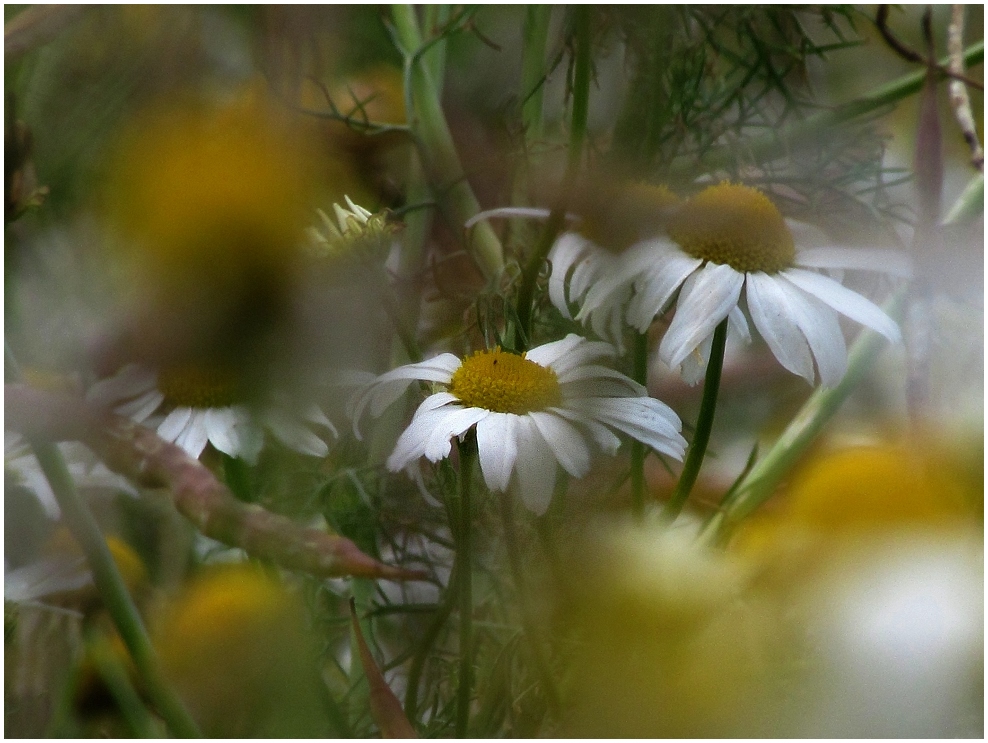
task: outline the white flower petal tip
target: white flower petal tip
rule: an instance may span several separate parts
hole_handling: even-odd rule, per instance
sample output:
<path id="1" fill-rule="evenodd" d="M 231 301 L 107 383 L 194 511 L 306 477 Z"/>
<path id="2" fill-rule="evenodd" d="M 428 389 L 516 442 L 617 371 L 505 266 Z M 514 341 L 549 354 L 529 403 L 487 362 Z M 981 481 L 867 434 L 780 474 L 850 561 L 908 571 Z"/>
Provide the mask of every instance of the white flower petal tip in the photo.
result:
<path id="1" fill-rule="evenodd" d="M 485 484 L 494 493 L 517 487 L 520 498 L 530 510 L 540 514 L 549 506 L 558 466 L 573 477 L 584 477 L 590 469 L 592 444 L 612 454 L 620 444 L 616 431 L 637 439 L 661 453 L 681 460 L 685 449 L 679 418 L 665 405 L 644 395 L 644 388 L 612 369 L 593 363 L 614 353 L 612 346 L 573 335 L 532 349 L 523 359 L 501 351 L 487 351 L 460 362 L 443 383 L 448 389 L 435 393 L 422 401 L 385 464 L 392 471 L 405 470 L 421 458 L 436 462 L 451 455 L 452 440 L 476 430 L 479 463 Z M 503 389 L 525 374 L 550 386 L 551 404 L 534 403 L 521 410 L 515 397 L 511 413 L 493 398 L 458 397 L 452 379 L 461 372 L 477 389 Z M 373 387 L 386 386 L 412 375 L 425 380 L 427 371 L 419 365 L 407 365 L 381 376 L 373 386 L 361 393 L 365 399 L 381 393 Z M 470 375 L 497 377 L 497 384 L 488 385 L 484 378 Z"/>

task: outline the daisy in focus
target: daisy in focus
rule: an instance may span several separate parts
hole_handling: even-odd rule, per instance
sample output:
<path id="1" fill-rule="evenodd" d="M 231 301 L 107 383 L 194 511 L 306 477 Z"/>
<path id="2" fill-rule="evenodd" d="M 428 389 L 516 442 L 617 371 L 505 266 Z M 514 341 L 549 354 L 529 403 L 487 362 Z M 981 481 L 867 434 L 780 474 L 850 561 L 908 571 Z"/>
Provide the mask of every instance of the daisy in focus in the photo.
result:
<path id="1" fill-rule="evenodd" d="M 112 377 L 100 381 L 89 390 L 87 397 L 91 402 L 112 408 L 116 412 L 143 424 L 161 409 L 169 410 L 163 419 L 153 418 L 155 430 L 161 438 L 177 445 L 193 458 L 198 458 L 209 444 L 222 453 L 254 465 L 263 446 L 266 430 L 287 448 L 316 457 L 326 457 L 329 445 L 312 428 L 323 429 L 336 437 L 336 428 L 315 404 L 300 410 L 286 404 L 273 404 L 256 411 L 244 404 L 236 379 L 218 369 L 189 366 L 167 369 L 157 373 L 136 364 L 129 364 Z"/>
<path id="2" fill-rule="evenodd" d="M 435 463 L 451 454 L 451 439 L 464 436 L 475 427 L 481 470 L 487 487 L 494 492 L 505 492 L 514 478 L 523 503 L 537 515 L 546 511 L 554 489 L 557 461 L 569 475 L 579 478 L 588 474 L 590 462 L 589 436 L 605 452 L 615 454 L 621 442 L 614 430 L 627 434 L 658 452 L 681 460 L 686 449 L 679 418 L 668 406 L 647 395 L 645 388 L 618 372 L 595 362 L 614 354 L 613 346 L 574 335 L 533 348 L 522 356 L 497 349 L 476 352 L 462 360 L 449 352 L 423 362 L 399 367 L 379 377 L 353 397 L 351 409 L 355 429 L 367 406 L 375 417 L 398 399 L 414 381 L 427 381 L 444 386 L 422 402 L 386 463 L 392 472 L 404 469 L 422 456 Z"/>
<path id="3" fill-rule="evenodd" d="M 749 341 L 748 323 L 742 309 L 742 290 L 748 315 L 782 366 L 812 383 L 818 376 L 823 386 L 834 386 L 843 376 L 847 367 L 847 346 L 838 322 L 838 312 L 896 342 L 902 338 L 897 324 L 876 305 L 820 271 L 867 270 L 909 276 L 908 262 L 893 251 L 849 249 L 834 247 L 797 249 L 791 228 L 769 199 L 755 188 L 726 183 L 706 188 L 670 215 L 667 224 L 668 235 L 639 242 L 621 255 L 619 268 L 587 290 L 578 319 L 586 320 L 601 311 L 610 317 L 616 304 L 621 304 L 634 288 L 627 305 L 626 322 L 644 334 L 656 316 L 667 310 L 678 291 L 675 313 L 658 350 L 659 358 L 693 385 L 703 377 L 715 327 L 727 318 L 730 335 Z"/>

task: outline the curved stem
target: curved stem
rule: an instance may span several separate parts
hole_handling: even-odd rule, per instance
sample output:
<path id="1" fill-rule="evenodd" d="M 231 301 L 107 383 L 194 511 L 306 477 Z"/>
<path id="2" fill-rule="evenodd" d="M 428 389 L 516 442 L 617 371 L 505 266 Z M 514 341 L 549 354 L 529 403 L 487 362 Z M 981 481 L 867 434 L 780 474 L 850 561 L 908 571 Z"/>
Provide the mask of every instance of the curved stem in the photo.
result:
<path id="1" fill-rule="evenodd" d="M 459 444 L 460 465 L 459 474 L 460 493 L 458 514 L 459 522 L 456 534 L 457 545 L 457 578 L 459 597 L 460 623 L 459 650 L 460 654 L 455 733 L 456 737 L 466 737 L 468 728 L 473 676 L 473 648 L 472 625 L 473 602 L 472 589 L 472 518 L 471 495 L 474 464 L 477 458 L 476 439 L 472 431 L 465 440 Z"/>
<path id="2" fill-rule="evenodd" d="M 633 440 L 631 446 L 631 482 L 632 514 L 638 521 L 644 517 L 646 484 L 644 474 L 644 464 L 646 456 L 646 447 L 641 441 Z M 633 349 L 633 380 L 643 385 L 647 385 L 648 338 L 646 334 L 636 332 Z"/>
<path id="3" fill-rule="evenodd" d="M 702 399 L 696 427 L 681 475 L 672 496 L 665 506 L 662 513 L 664 520 L 671 522 L 679 515 L 690 493 L 700 471 L 709 440 L 715 412 L 726 343 L 728 320 L 724 319 L 717 327 L 714 332 L 705 379 Z"/>
<path id="4" fill-rule="evenodd" d="M 574 57 L 573 99 L 567 167 L 563 183 L 561 202 L 554 207 L 535 247 L 531 253 L 523 271 L 517 299 L 518 325 L 514 341 L 515 351 L 524 352 L 530 345 L 533 314 L 534 310 L 533 303 L 538 276 L 557 235 L 562 228 L 565 220 L 566 192 L 571 186 L 579 170 L 586 135 L 591 71 L 591 6 L 574 6 L 574 33 L 576 45 Z"/>

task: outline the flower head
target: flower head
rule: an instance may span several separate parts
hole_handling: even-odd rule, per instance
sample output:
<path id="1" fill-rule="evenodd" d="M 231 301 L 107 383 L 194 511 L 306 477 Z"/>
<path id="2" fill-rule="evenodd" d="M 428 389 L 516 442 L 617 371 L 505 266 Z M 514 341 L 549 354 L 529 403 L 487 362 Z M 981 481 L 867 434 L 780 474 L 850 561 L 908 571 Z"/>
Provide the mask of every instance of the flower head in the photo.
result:
<path id="1" fill-rule="evenodd" d="M 246 396 L 235 377 L 221 367 L 185 366 L 170 367 L 157 373 L 135 364 L 129 364 L 113 376 L 94 385 L 86 396 L 92 401 L 113 407 L 116 412 L 140 422 L 146 421 L 160 409 L 168 409 L 167 414 L 157 422 L 156 431 L 160 437 L 179 446 L 191 456 L 199 458 L 208 443 L 222 453 L 255 463 L 263 445 L 265 428 L 286 446 L 303 454 L 325 457 L 329 450 L 324 440 L 311 430 L 311 426 L 321 427 L 336 436 L 336 429 L 316 405 L 300 411 L 285 404 L 270 404 L 256 413 L 248 407 Z"/>
<path id="2" fill-rule="evenodd" d="M 818 374 L 823 385 L 832 386 L 842 378 L 847 366 L 847 349 L 838 321 L 838 312 L 874 330 L 894 342 L 901 338 L 897 325 L 879 307 L 818 270 L 860 269 L 908 275 L 909 267 L 901 256 L 889 251 L 843 249 L 835 247 L 799 249 L 791 228 L 765 194 L 746 186 L 724 183 L 709 187 L 684 203 L 668 217 L 667 235 L 642 241 L 623 253 L 615 270 L 588 289 L 577 319 L 592 322 L 599 311 L 612 323 L 616 306 L 626 306 L 626 321 L 644 333 L 657 315 L 666 311 L 678 294 L 674 316 L 659 348 L 659 357 L 691 383 L 701 380 L 715 327 L 728 318 L 730 334 L 748 341 L 748 323 L 740 305 L 743 290 L 749 316 L 782 366 L 812 383 Z"/>
<path id="3" fill-rule="evenodd" d="M 335 223 L 323 210 L 317 210 L 322 229 L 312 227 L 308 229 L 312 251 L 318 257 L 343 258 L 354 257 L 358 259 L 384 261 L 391 246 L 396 227 L 388 221 L 386 212 L 373 213 L 352 201 L 349 196 L 345 196 L 347 209 L 334 202 L 333 209 L 336 219 Z"/>
<path id="4" fill-rule="evenodd" d="M 614 454 L 621 443 L 614 430 L 624 433 L 671 457 L 681 459 L 685 449 L 679 417 L 663 403 L 647 396 L 644 388 L 624 375 L 594 362 L 615 352 L 612 346 L 570 334 L 565 339 L 539 346 L 520 356 L 497 349 L 476 352 L 463 360 L 448 353 L 420 363 L 399 367 L 377 378 L 354 397 L 351 410 L 355 428 L 367 406 L 375 416 L 394 403 L 415 380 L 437 383 L 444 388 L 423 401 L 386 463 L 393 472 L 404 468 L 422 456 L 435 463 L 451 454 L 451 440 L 476 428 L 479 459 L 485 482 L 492 491 L 505 492 L 516 473 L 519 492 L 527 507 L 540 514 L 547 508 L 555 481 L 556 461 L 574 478 L 588 474 L 590 459 L 587 435 L 606 451 Z"/>

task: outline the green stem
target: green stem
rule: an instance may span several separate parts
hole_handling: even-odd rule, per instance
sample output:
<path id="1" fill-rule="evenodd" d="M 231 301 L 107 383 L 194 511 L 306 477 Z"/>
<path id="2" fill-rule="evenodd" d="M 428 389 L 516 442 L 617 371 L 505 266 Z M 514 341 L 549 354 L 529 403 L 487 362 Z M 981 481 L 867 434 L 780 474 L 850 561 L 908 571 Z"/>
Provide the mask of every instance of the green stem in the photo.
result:
<path id="1" fill-rule="evenodd" d="M 697 423 L 680 478 L 671 498 L 666 504 L 662 513 L 663 518 L 669 522 L 674 521 L 681 511 L 699 474 L 708 444 L 715 413 L 727 336 L 728 319 L 724 319 L 717 327 L 714 332 L 704 384 L 703 394 Z"/>
<path id="2" fill-rule="evenodd" d="M 542 137 L 545 70 L 545 54 L 552 10 L 552 5 L 526 5 L 526 15 L 523 33 L 524 43 L 522 55 L 522 67 L 520 92 L 522 96 L 521 115 L 526 141 L 530 143 Z"/>
<path id="3" fill-rule="evenodd" d="M 710 543 L 725 543 L 736 526 L 768 499 L 863 377 L 886 344 L 884 337 L 865 328 L 849 350 L 848 370 L 840 382 L 832 388 L 817 388 L 768 453 L 748 473 L 703 528 L 702 539 Z M 905 288 L 895 294 L 883 308 L 894 319 L 898 318 L 904 309 L 907 292 Z"/>
<path id="4" fill-rule="evenodd" d="M 86 555 L 97 589 L 141 675 L 152 701 L 173 732 L 180 737 L 201 737 L 199 730 L 180 700 L 168 685 L 161 670 L 156 654 L 144 627 L 142 621 L 91 512 L 76 491 L 67 467 L 56 445 L 49 442 L 29 439 L 32 448 L 57 500 L 70 531 Z"/>
<path id="5" fill-rule="evenodd" d="M 98 592 L 131 656 L 152 701 L 173 732 L 180 737 L 201 737 L 200 731 L 179 698 L 166 682 L 155 651 L 138 612 L 115 563 L 95 519 L 84 500 L 79 496 L 61 452 L 54 443 L 27 437 L 32 449 L 61 509 L 65 523 L 86 557 Z M 5 343 L 5 371 L 14 378 L 20 378 L 19 366 Z"/>
<path id="6" fill-rule="evenodd" d="M 163 731 L 158 729 L 154 718 L 148 711 L 131 682 L 125 667 L 104 638 L 96 636 L 91 630 L 86 637 L 87 656 L 92 660 L 97 672 L 117 704 L 121 713 L 135 735 L 142 738 L 160 738 Z"/>
<path id="7" fill-rule="evenodd" d="M 564 224 L 567 193 L 573 183 L 579 170 L 586 136 L 591 74 L 591 6 L 580 5 L 574 7 L 573 33 L 575 37 L 573 96 L 568 158 L 563 184 L 561 202 L 554 207 L 535 248 L 530 255 L 522 274 L 517 301 L 518 326 L 514 343 L 515 351 L 525 351 L 530 344 L 534 306 L 534 296 L 539 274 L 556 237 Z"/>
<path id="8" fill-rule="evenodd" d="M 450 577 L 450 581 L 443 602 L 423 635 L 418 649 L 414 657 L 409 671 L 405 699 L 405 713 L 409 720 L 416 721 L 418 714 L 418 692 L 422 674 L 431 649 L 445 625 L 452 611 L 457 598 L 459 578 L 455 568 Z"/>
<path id="9" fill-rule="evenodd" d="M 472 519 L 471 496 L 474 465 L 477 458 L 476 438 L 472 432 L 459 446 L 460 463 L 459 470 L 459 503 L 456 554 L 460 618 L 459 650 L 460 654 L 455 733 L 458 738 L 466 737 L 468 728 L 473 676 L 473 648 L 472 625 L 473 604 L 472 585 Z"/>
<path id="10" fill-rule="evenodd" d="M 420 151 L 423 164 L 443 213 L 455 234 L 460 234 L 465 223 L 480 211 L 480 206 L 466 178 L 441 106 L 438 90 L 427 66 L 418 55 L 423 46 L 423 39 L 413 5 L 392 5 L 392 18 L 397 38 L 405 54 L 406 94 L 412 104 L 407 112 L 410 125 Z M 469 233 L 467 247 L 486 279 L 493 282 L 504 268 L 503 247 L 487 221 L 481 221 Z"/>
<path id="11" fill-rule="evenodd" d="M 631 447 L 631 482 L 632 514 L 638 521 L 644 517 L 646 484 L 644 474 L 644 466 L 646 455 L 646 446 L 641 442 L 633 439 Z M 633 379 L 644 386 L 647 385 L 648 357 L 648 335 L 641 333 L 636 333 L 634 338 L 633 355 Z"/>
<path id="12" fill-rule="evenodd" d="M 522 622 L 523 636 L 529 648 L 536 672 L 545 691 L 550 711 L 554 715 L 558 715 L 560 702 L 558 691 L 547 662 L 536 629 L 537 623 L 531 615 L 526 597 L 526 588 L 514 517 L 514 501 L 510 489 L 502 496 L 502 525 L 512 578 L 518 596 L 520 616 Z"/>
<path id="13" fill-rule="evenodd" d="M 754 139 L 744 146 L 745 157 L 756 162 L 761 162 L 786 153 L 792 148 L 804 142 L 812 142 L 825 130 L 895 103 L 921 90 L 927 74 L 926 66 L 902 76 L 850 102 L 808 117 L 781 130 Z M 713 150 L 703 157 L 703 165 L 708 172 L 731 164 L 735 158 L 734 149 L 724 147 Z M 671 169 L 672 174 L 694 173 L 697 167 L 695 156 L 684 156 L 675 160 Z M 983 62 L 984 44 L 982 40 L 965 49 L 963 57 L 967 66 Z M 945 57 L 938 62 L 943 67 L 949 67 L 950 59 Z"/>

